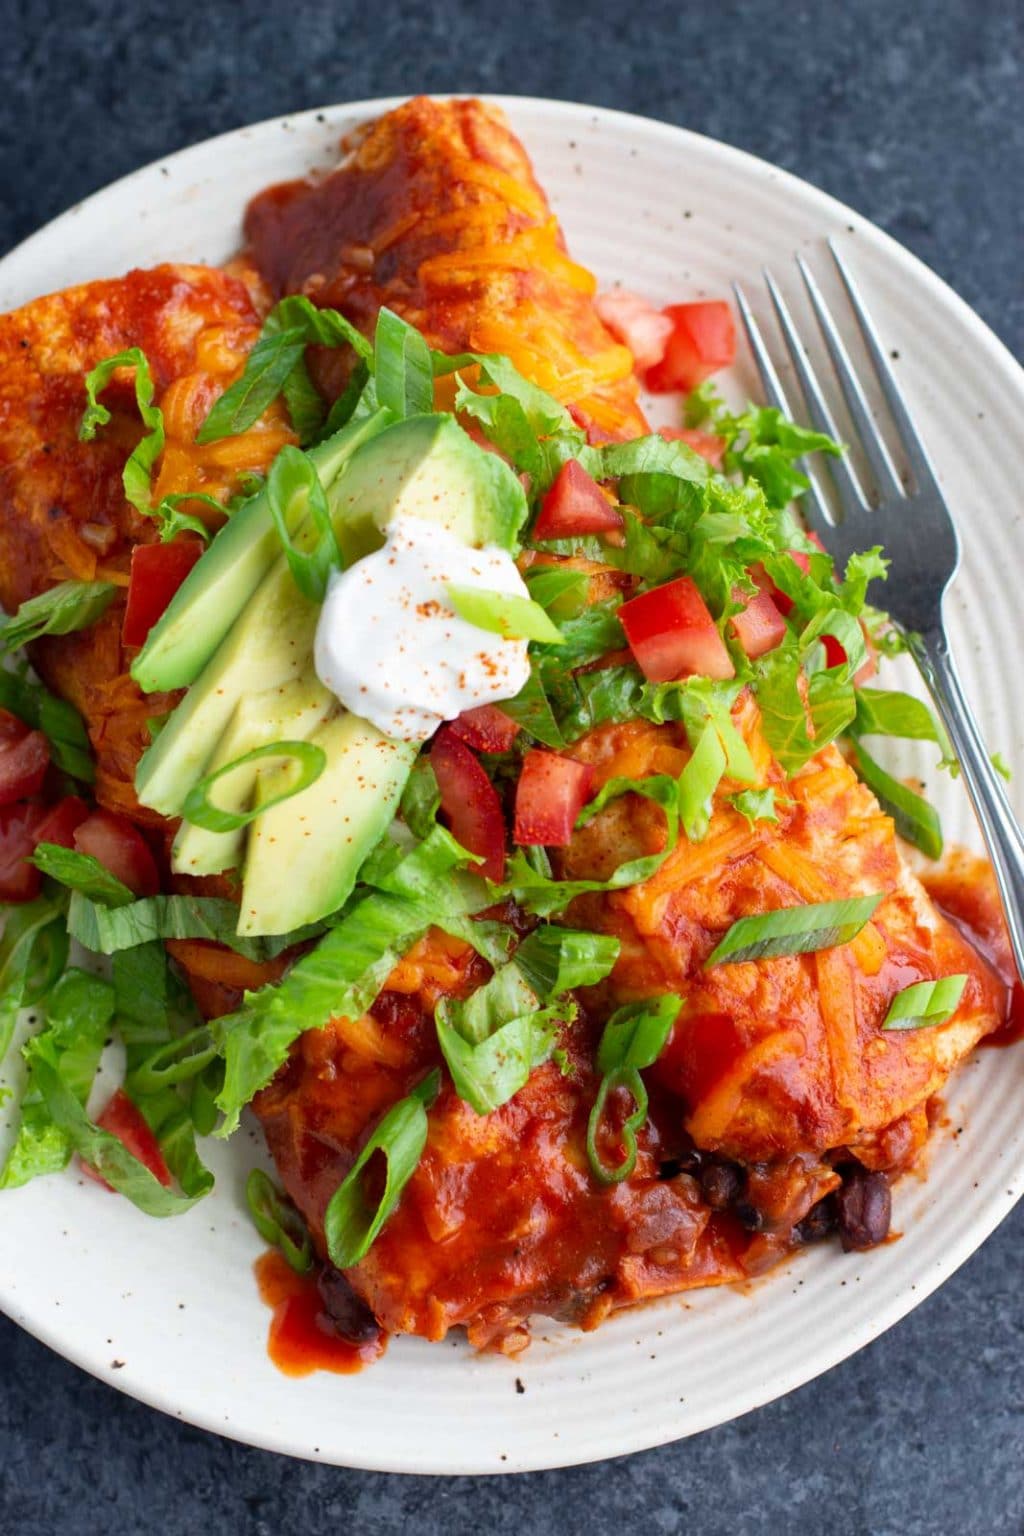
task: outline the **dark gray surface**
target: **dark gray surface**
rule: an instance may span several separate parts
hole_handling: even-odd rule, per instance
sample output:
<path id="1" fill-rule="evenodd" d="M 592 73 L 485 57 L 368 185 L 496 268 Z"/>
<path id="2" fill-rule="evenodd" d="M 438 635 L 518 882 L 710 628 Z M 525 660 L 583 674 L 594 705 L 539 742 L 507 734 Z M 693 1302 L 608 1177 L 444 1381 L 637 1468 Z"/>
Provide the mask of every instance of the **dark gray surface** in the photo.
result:
<path id="1" fill-rule="evenodd" d="M 771 159 L 846 200 L 894 234 L 951 282 L 1019 356 L 1024 353 L 1022 11 L 1020 0 L 869 0 L 799 5 L 743 0 L 700 6 L 681 0 L 585 7 L 565 0 L 443 0 L 434 4 L 266 4 L 83 0 L 79 4 L 7 0 L 0 53 L 0 251 L 78 198 L 149 159 L 243 122 L 328 102 L 379 94 L 476 89 L 567 97 L 648 113 L 721 138 Z M 1023 1213 L 1018 1212 L 938 1295 L 860 1356 L 785 1400 L 691 1442 L 589 1469 L 504 1480 L 399 1479 L 302 1465 L 220 1441 L 161 1417 L 75 1370 L 6 1322 L 0 1324 L 0 1532 L 29 1536 L 217 1532 L 256 1536 L 360 1528 L 376 1532 L 536 1531 L 787 1532 L 889 1535 L 1024 1532 Z"/>

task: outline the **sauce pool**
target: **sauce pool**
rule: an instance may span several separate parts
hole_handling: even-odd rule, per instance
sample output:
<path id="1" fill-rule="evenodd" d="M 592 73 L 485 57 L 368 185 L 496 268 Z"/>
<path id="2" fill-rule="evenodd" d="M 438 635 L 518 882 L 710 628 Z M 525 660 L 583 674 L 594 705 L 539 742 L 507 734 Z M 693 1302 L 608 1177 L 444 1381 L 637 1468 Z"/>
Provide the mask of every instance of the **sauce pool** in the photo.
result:
<path id="1" fill-rule="evenodd" d="M 267 1350 L 272 1361 L 283 1374 L 300 1378 L 319 1370 L 342 1374 L 354 1374 L 380 1357 L 386 1346 L 386 1336 L 382 1333 L 364 1343 L 351 1343 L 340 1336 L 325 1313 L 314 1270 L 305 1275 L 297 1274 L 277 1250 L 269 1250 L 255 1262 L 254 1269 L 261 1298 L 273 1313 L 269 1328 Z"/>

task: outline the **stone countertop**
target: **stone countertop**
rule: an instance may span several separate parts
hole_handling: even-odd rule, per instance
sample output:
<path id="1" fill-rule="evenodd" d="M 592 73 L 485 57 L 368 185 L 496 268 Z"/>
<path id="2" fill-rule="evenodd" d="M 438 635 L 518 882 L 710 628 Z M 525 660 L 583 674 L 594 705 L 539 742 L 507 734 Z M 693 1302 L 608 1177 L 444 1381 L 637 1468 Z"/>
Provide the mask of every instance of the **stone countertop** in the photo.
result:
<path id="1" fill-rule="evenodd" d="M 414 0 L 369 9 L 347 0 L 276 7 L 247 0 L 182 0 L 174 7 L 100 0 L 8 0 L 0 62 L 0 252 L 88 192 L 155 157 L 245 122 L 328 102 L 416 90 L 510 92 L 575 99 L 647 113 L 731 142 L 784 166 L 853 205 L 915 251 L 973 305 L 1018 356 L 1024 356 L 1024 111 L 1024 10 L 1005 0 L 847 0 L 846 5 L 724 0 L 714 7 L 660 0 L 623 8 L 574 0 L 449 0 L 433 7 Z M 1024 1211 L 1019 1209 L 942 1291 L 854 1359 L 781 1401 L 688 1442 L 593 1467 L 495 1480 L 398 1478 L 296 1463 L 183 1427 L 88 1377 L 0 1319 L 0 1529 L 24 1536 L 190 1536 L 199 1531 L 265 1536 L 356 1528 L 432 1536 L 466 1530 L 610 1533 L 641 1525 L 659 1532 L 806 1532 L 842 1536 L 923 1536 L 949 1531 L 995 1536 L 1024 1531 L 1024 1320 L 1018 1268 L 1024 1261 Z"/>

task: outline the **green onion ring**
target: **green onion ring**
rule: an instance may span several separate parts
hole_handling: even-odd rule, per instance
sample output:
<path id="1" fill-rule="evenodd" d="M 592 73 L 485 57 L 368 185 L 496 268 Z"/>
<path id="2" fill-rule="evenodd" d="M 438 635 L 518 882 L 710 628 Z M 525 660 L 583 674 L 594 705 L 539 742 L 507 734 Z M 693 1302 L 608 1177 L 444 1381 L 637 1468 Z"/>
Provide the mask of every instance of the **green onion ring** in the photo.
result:
<path id="1" fill-rule="evenodd" d="M 305 790 L 320 777 L 326 765 L 326 755 L 321 747 L 309 742 L 282 740 L 260 746 L 201 778 L 188 793 L 183 808 L 183 819 L 210 832 L 232 832 L 247 825 L 270 808 Z M 298 762 L 301 771 L 298 780 L 279 794 L 245 812 L 234 812 L 218 808 L 209 797 L 212 787 L 223 776 L 248 763 L 274 757 L 288 757 Z"/>

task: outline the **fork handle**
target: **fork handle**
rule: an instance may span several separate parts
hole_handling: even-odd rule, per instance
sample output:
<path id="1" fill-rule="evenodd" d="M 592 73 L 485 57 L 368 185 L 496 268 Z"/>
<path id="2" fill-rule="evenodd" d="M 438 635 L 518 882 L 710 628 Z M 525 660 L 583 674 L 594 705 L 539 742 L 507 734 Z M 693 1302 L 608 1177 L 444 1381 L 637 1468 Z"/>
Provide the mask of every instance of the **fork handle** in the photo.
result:
<path id="1" fill-rule="evenodd" d="M 937 629 L 923 635 L 908 636 L 909 645 L 949 735 L 985 841 L 997 881 L 1018 973 L 1024 978 L 1024 834 L 1012 810 L 1001 777 L 994 768 L 965 694 L 944 630 Z"/>

